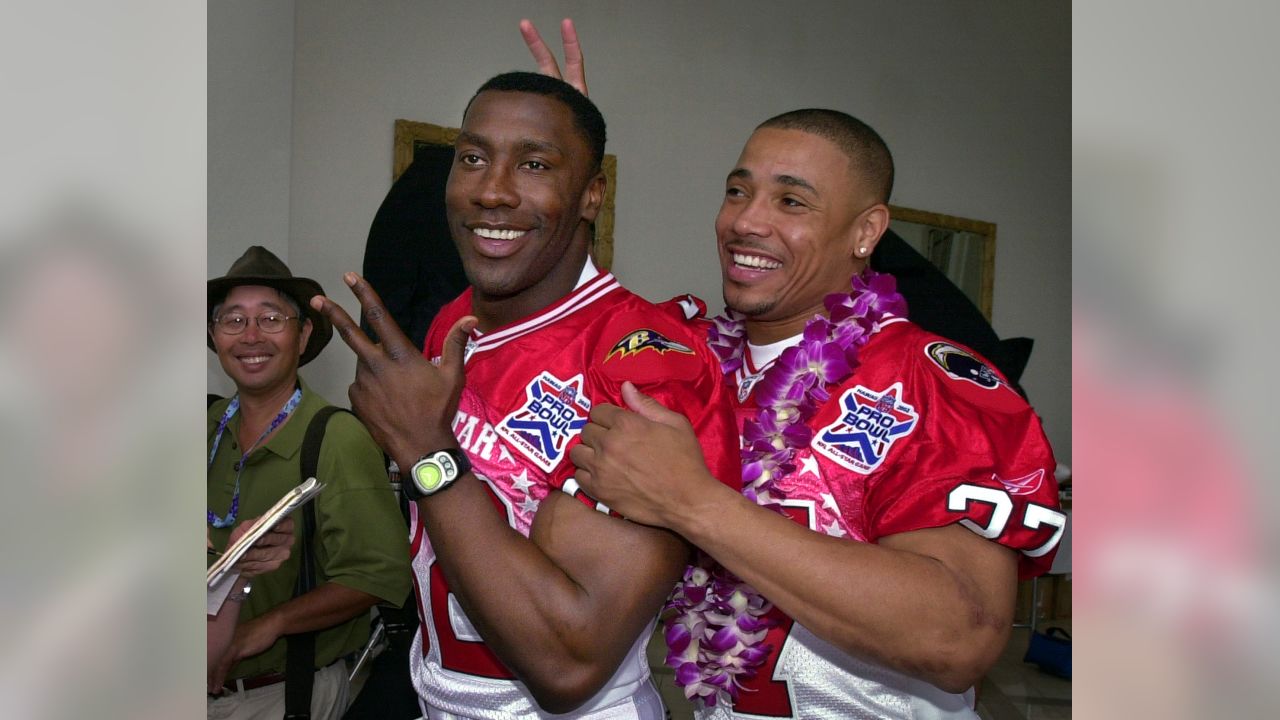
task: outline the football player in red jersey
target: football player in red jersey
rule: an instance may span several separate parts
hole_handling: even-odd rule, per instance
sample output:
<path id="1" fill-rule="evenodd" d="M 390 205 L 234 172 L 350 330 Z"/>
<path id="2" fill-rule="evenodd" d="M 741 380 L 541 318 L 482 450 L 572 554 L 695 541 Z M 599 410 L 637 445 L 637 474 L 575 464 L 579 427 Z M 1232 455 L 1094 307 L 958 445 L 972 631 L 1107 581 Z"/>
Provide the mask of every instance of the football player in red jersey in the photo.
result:
<path id="1" fill-rule="evenodd" d="M 888 225 L 893 166 L 888 149 L 872 128 L 841 112 L 815 109 L 785 113 L 758 126 L 728 174 L 716 228 L 727 316 L 717 320 L 711 338 L 734 394 L 743 436 L 743 493 L 724 486 L 702 462 L 685 418 L 634 387 L 624 387 L 625 408 L 598 404 L 572 453 L 582 487 L 628 518 L 678 532 L 718 562 L 689 572 L 671 604 L 668 660 L 703 718 L 974 718 L 972 687 L 1003 650 L 1013 620 L 1016 579 L 1047 571 L 1066 519 L 1058 510 L 1052 453 L 1034 412 L 995 370 L 971 351 L 912 325 L 891 279 L 868 271 L 868 258 Z M 570 82 L 585 90 L 581 52 L 572 23 L 562 25 Z M 553 57 L 527 21 L 521 30 L 543 72 L 560 76 Z"/>
<path id="2" fill-rule="evenodd" d="M 737 433 L 716 358 L 683 314 L 654 306 L 626 290 L 589 259 L 590 228 L 604 197 L 604 120 L 587 97 L 560 81 L 535 73 L 509 73 L 495 77 L 477 91 L 465 113 L 446 190 L 449 225 L 472 286 L 437 315 L 420 354 L 395 326 L 372 288 L 354 273 L 345 276 L 382 343 L 374 345 L 334 302 L 318 296 L 313 301 L 360 358 L 351 406 L 399 466 L 412 504 L 412 548 L 421 624 L 411 655 L 411 671 L 425 717 L 535 717 L 564 712 L 575 718 L 662 719 L 665 710 L 651 682 L 644 651 L 660 606 L 689 560 L 689 547 L 672 533 L 619 519 L 577 487 L 568 454 L 594 406 L 622 403 L 622 382 L 630 381 L 689 416 L 700 440 L 699 455 L 736 487 L 738 482 Z"/>

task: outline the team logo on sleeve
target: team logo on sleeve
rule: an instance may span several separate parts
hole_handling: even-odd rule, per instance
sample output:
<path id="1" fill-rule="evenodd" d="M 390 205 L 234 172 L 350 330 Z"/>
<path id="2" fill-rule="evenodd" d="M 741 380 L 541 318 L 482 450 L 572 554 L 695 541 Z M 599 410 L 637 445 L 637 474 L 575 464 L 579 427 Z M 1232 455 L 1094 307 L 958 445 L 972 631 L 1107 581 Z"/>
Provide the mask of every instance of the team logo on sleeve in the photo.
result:
<path id="1" fill-rule="evenodd" d="M 835 422 L 819 430 L 811 444 L 814 449 L 844 467 L 860 474 L 869 474 L 881 465 L 894 444 L 912 432 L 920 418 L 915 409 L 902 400 L 902 384 L 898 382 L 879 392 L 860 385 L 844 392 L 840 399 L 841 413 Z"/>
<path id="2" fill-rule="evenodd" d="M 639 329 L 630 333 L 617 342 L 605 357 L 605 363 L 616 356 L 622 358 L 639 353 L 645 350 L 652 350 L 660 354 L 674 352 L 693 355 L 693 351 L 686 346 L 671 340 L 653 330 L 647 329 Z"/>
<path id="3" fill-rule="evenodd" d="M 1044 469 L 1040 468 L 1024 476 L 1007 479 L 992 472 L 992 479 L 1000 483 L 1010 495 L 1015 496 L 1031 495 L 1039 491 L 1042 486 L 1046 474 Z"/>
<path id="4" fill-rule="evenodd" d="M 992 369 L 973 355 L 953 345 L 943 342 L 934 342 L 925 347 L 925 354 L 951 378 L 970 382 L 986 389 L 995 389 L 1004 383 Z"/>
<path id="5" fill-rule="evenodd" d="M 526 403 L 508 416 L 497 426 L 496 431 L 545 471 L 550 472 L 564 459 L 566 447 L 588 422 L 591 403 L 582 393 L 583 383 L 582 375 L 577 375 L 567 381 L 563 381 L 544 371 L 526 387 Z"/>

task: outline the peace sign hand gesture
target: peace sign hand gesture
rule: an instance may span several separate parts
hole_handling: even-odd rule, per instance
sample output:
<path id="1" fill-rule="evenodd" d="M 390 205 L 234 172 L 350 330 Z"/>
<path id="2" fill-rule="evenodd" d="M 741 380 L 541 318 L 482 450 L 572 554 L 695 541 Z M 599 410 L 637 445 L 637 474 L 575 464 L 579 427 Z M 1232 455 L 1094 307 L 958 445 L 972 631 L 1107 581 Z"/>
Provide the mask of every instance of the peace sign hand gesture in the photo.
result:
<path id="1" fill-rule="evenodd" d="M 364 315 L 382 342 L 375 344 L 340 306 L 325 296 L 313 296 L 309 305 L 330 320 L 339 336 L 356 354 L 358 359 L 355 379 L 348 392 L 352 410 L 364 423 L 375 441 L 403 468 L 410 467 L 425 453 L 447 447 L 457 447 L 452 427 L 464 382 L 463 360 L 468 337 L 478 321 L 474 316 L 463 317 L 451 328 L 445 340 L 442 358 L 438 367 L 427 360 L 402 332 L 368 282 L 352 271 L 342 277 L 359 301 Z"/>
<path id="2" fill-rule="evenodd" d="M 562 80 L 576 88 L 584 95 L 588 95 L 585 73 L 585 60 L 573 21 L 566 17 L 561 24 L 561 35 L 565 58 L 565 69 L 563 76 L 555 57 L 530 20 L 522 19 L 519 24 L 520 30 L 526 44 L 538 65 L 540 73 Z"/>

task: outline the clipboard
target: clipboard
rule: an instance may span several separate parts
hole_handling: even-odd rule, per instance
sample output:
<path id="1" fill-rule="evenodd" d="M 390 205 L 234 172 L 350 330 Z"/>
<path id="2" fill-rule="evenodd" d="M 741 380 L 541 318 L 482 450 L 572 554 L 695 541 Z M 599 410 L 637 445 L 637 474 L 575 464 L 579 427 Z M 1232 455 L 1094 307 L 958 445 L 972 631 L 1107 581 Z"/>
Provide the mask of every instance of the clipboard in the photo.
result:
<path id="1" fill-rule="evenodd" d="M 235 565 L 250 548 L 253 544 L 269 531 L 281 520 L 297 508 L 314 498 L 325 486 L 313 476 L 287 493 L 265 513 L 233 544 L 225 550 L 221 557 L 207 569 L 207 588 L 212 591 L 216 586 L 220 586 Z"/>

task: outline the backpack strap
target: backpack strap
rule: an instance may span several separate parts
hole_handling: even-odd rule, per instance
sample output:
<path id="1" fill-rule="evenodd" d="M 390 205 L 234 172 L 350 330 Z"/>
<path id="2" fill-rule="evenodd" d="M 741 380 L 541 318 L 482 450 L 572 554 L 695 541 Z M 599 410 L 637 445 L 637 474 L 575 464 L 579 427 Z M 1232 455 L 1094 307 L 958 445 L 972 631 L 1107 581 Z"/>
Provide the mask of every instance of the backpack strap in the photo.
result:
<path id="1" fill-rule="evenodd" d="M 309 720 L 310 708 L 315 669 L 315 631 L 289 635 L 286 643 L 285 720 Z M 317 587 L 317 572 L 313 546 L 316 529 L 314 502 L 308 502 L 303 507 L 303 534 L 300 546 L 300 565 L 294 593 L 295 599 Z M 314 416 L 307 428 L 301 449 L 300 470 L 300 483 L 316 475 L 320 451 L 329 419 L 337 412 L 350 412 L 335 406 L 325 406 Z"/>

